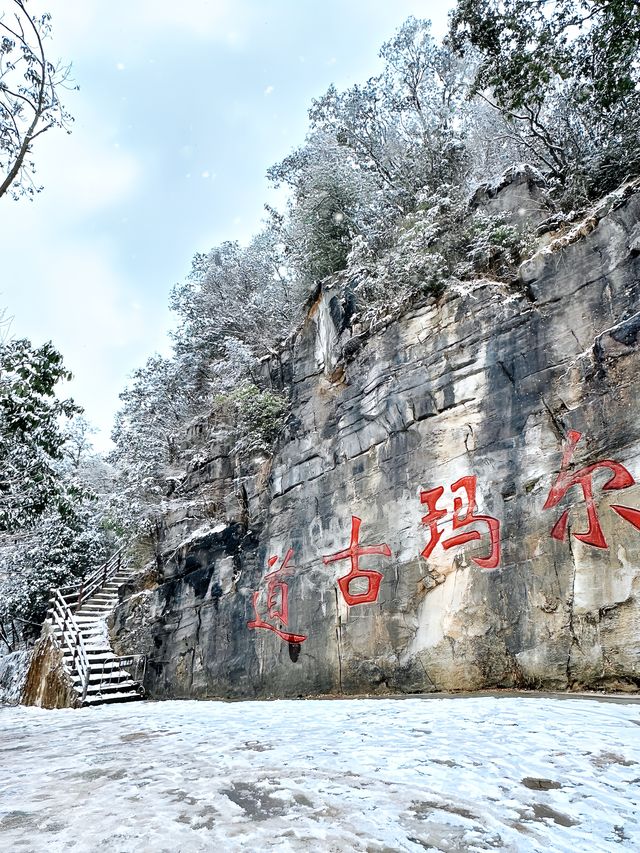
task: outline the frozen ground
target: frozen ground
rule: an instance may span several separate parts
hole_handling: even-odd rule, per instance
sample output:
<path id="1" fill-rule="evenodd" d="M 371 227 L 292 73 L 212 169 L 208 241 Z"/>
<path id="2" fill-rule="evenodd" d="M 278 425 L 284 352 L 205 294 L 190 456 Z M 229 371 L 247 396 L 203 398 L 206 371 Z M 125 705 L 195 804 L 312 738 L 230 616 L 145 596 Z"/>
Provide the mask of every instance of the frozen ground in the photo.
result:
<path id="1" fill-rule="evenodd" d="M 183 701 L 99 707 L 80 711 L 0 707 L 0 851 L 106 851 L 110 853 L 215 851 L 221 853 L 268 851 L 472 851 L 489 850 L 587 853 L 640 850 L 640 704 L 573 699 L 485 697 L 464 698 L 292 701 L 227 703 Z"/>

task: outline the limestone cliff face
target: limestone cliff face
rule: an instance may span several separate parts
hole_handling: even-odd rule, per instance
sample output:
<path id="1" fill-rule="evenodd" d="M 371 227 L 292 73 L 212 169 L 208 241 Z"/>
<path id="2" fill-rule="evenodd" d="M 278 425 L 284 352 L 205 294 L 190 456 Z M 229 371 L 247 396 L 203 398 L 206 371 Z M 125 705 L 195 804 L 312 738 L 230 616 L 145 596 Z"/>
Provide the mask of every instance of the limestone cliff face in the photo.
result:
<path id="1" fill-rule="evenodd" d="M 292 418 L 273 459 L 241 478 L 222 448 L 187 479 L 193 500 L 167 516 L 158 564 L 159 580 L 119 605 L 113 628 L 121 652 L 142 651 L 150 656 L 145 686 L 150 696 L 290 696 L 334 692 L 469 690 L 497 686 L 625 688 L 640 686 L 640 512 L 640 405 L 640 194 L 633 194 L 616 208 L 591 217 L 578 229 L 562 235 L 522 267 L 516 287 L 483 282 L 416 308 L 372 336 L 360 337 L 357 326 L 350 327 L 344 286 L 324 287 L 289 353 L 265 367 L 275 383 L 292 387 Z M 379 546 L 379 552 L 360 557 L 362 576 L 349 582 L 350 559 L 322 561 L 349 548 L 355 517 L 360 519 L 359 546 Z M 217 527 L 206 518 L 213 501 L 230 521 Z M 477 522 L 470 521 L 469 497 L 475 484 Z"/>

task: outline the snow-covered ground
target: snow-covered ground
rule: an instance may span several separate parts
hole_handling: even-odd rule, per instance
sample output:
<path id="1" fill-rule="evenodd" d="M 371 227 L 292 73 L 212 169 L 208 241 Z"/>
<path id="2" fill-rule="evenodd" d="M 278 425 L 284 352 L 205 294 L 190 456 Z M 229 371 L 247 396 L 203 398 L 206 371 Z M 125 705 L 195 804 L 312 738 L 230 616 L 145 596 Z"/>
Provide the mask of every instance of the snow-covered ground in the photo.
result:
<path id="1" fill-rule="evenodd" d="M 184 701 L 97 707 L 79 711 L 0 707 L 0 851 L 106 851 L 110 853 L 215 851 L 219 853 L 269 851 L 470 851 L 493 850 L 585 853 L 640 850 L 640 704 L 537 697 L 484 697 L 250 702 L 234 703 Z"/>

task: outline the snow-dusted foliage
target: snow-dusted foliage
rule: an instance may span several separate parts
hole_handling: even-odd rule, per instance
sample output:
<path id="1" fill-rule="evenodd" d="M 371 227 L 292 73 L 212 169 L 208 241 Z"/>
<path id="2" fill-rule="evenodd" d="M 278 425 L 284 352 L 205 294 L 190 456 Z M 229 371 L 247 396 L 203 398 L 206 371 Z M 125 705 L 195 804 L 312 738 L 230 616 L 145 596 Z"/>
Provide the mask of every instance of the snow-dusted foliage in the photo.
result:
<path id="1" fill-rule="evenodd" d="M 148 360 L 146 366 L 135 371 L 132 383 L 120 396 L 123 405 L 117 414 L 112 437 L 116 447 L 108 459 L 119 471 L 118 491 L 124 498 L 124 504 L 133 516 L 144 515 L 144 507 L 150 503 L 157 503 L 162 495 L 168 466 L 176 462 L 178 457 L 177 442 L 180 429 L 189 419 L 194 392 L 198 386 L 206 387 L 207 379 L 197 371 L 190 373 L 181 371 L 183 360 L 165 358 L 154 356 Z"/>
<path id="2" fill-rule="evenodd" d="M 0 705 L 19 705 L 22 693 L 31 661 L 31 650 L 21 650 L 0 656 Z"/>
<path id="3" fill-rule="evenodd" d="M 286 337 L 299 317 L 302 299 L 298 282 L 291 276 L 281 239 L 275 229 L 267 228 L 244 247 L 235 242 L 226 242 L 207 253 L 195 255 L 188 280 L 175 287 L 172 293 L 171 306 L 178 316 L 180 323 L 173 339 L 177 356 L 200 354 L 208 366 L 214 359 L 226 356 L 229 341 L 233 339 L 246 344 L 254 354 L 261 355 L 271 350 Z"/>
<path id="4" fill-rule="evenodd" d="M 270 453 L 272 446 L 280 431 L 287 408 L 287 399 L 283 394 L 267 390 L 262 390 L 252 383 L 245 382 L 230 392 L 216 397 L 215 404 L 221 412 L 226 413 L 230 424 L 230 432 L 235 442 L 231 453 L 242 459 L 252 456 Z"/>
<path id="5" fill-rule="evenodd" d="M 414 208 L 416 192 L 426 189 L 433 192 L 441 185 L 459 181 L 464 174 L 466 155 L 456 116 L 466 90 L 466 82 L 469 75 L 469 61 L 457 58 L 446 45 L 438 45 L 431 35 L 429 21 L 409 18 L 392 39 L 381 46 L 380 55 L 386 64 L 381 74 L 342 93 L 331 87 L 324 96 L 314 102 L 309 112 L 312 130 L 322 130 L 353 156 L 358 172 L 371 175 L 383 195 L 383 204 L 390 210 L 405 213 Z"/>
<path id="6" fill-rule="evenodd" d="M 233 336 L 219 343 L 225 349 L 209 359 L 202 353 L 188 353 L 185 347 L 171 359 L 155 357 L 134 374 L 134 382 L 121 396 L 123 405 L 116 418 L 113 439 L 116 446 L 108 458 L 119 473 L 110 507 L 119 527 L 129 533 L 152 530 L 154 518 L 164 497 L 179 491 L 181 475 L 206 457 L 206 449 L 200 446 L 196 449 L 184 441 L 185 428 L 193 421 L 205 417 L 215 419 L 233 454 L 240 459 L 259 453 L 268 453 L 282 425 L 287 409 L 286 395 L 258 387 L 255 382 L 259 361 L 249 346 Z"/>
<path id="7" fill-rule="evenodd" d="M 459 187 L 443 186 L 439 197 L 425 192 L 417 193 L 415 210 L 398 220 L 394 228 L 392 241 L 386 249 L 377 253 L 371 252 L 363 241 L 355 240 L 349 258 L 349 267 L 358 281 L 356 288 L 362 308 L 358 319 L 366 325 L 375 326 L 380 322 L 386 322 L 418 298 L 428 295 L 439 295 L 450 283 L 485 276 L 508 282 L 513 276 L 516 266 L 531 249 L 531 235 L 528 229 L 513 225 L 503 213 L 491 215 L 470 209 Z"/>
<path id="8" fill-rule="evenodd" d="M 34 528 L 5 548 L 0 556 L 0 622 L 6 626 L 16 621 L 21 625 L 23 637 L 37 634 L 37 627 L 44 618 L 51 589 L 61 587 L 76 581 L 107 558 L 109 550 L 109 539 L 95 515 L 101 514 L 84 502 L 62 520 L 58 514 L 48 514 L 42 517 Z"/>
<path id="9" fill-rule="evenodd" d="M 459 0 L 451 20 L 451 34 L 456 47 L 463 52 L 470 51 L 479 59 L 470 94 L 485 105 L 481 125 L 494 125 L 494 149 L 505 145 L 545 171 L 563 208 L 584 204 L 610 191 L 640 170 L 640 6 L 636 0 L 557 0 L 552 5 L 544 0 Z M 493 122 L 485 107 L 494 113 Z"/>
<path id="10" fill-rule="evenodd" d="M 246 247 L 228 242 L 194 258 L 192 271 L 186 282 L 174 287 L 171 303 L 180 321 L 173 335 L 173 355 L 167 359 L 156 355 L 134 374 L 132 384 L 121 394 L 122 406 L 117 416 L 112 438 L 116 446 L 109 459 L 119 470 L 116 515 L 129 530 L 147 528 L 164 496 L 179 489 L 180 474 L 197 462 L 203 448 L 193 451 L 182 442 L 185 428 L 195 419 L 215 414 L 225 429 L 235 453 L 240 456 L 266 450 L 277 433 L 286 409 L 286 401 L 278 394 L 256 387 L 260 356 L 275 353 L 302 315 L 304 290 L 292 275 L 277 230 L 268 227 Z"/>
<path id="11" fill-rule="evenodd" d="M 37 634 L 38 626 L 44 617 L 50 590 L 73 582 L 104 561 L 114 549 L 117 539 L 109 509 L 109 495 L 113 487 L 114 472 L 92 450 L 89 438 L 91 429 L 85 420 L 80 417 L 70 422 L 60 434 L 59 457 L 52 464 L 50 473 L 55 482 L 56 493 L 64 495 L 64 503 L 52 503 L 27 525 L 0 536 L 0 638 L 9 649 L 22 639 Z"/>
<path id="12" fill-rule="evenodd" d="M 15 199 L 23 194 L 32 195 L 42 189 L 33 182 L 34 164 L 32 158 L 32 148 L 37 138 L 52 128 L 59 127 L 69 132 L 73 120 L 60 101 L 61 92 L 74 88 L 69 78 L 70 66 L 51 62 L 45 43 L 51 34 L 51 14 L 31 13 L 31 5 L 27 10 L 26 0 L 6 0 L 0 9 L 0 198 L 7 193 Z"/>
<path id="13" fill-rule="evenodd" d="M 30 524 L 47 510 L 54 507 L 64 513 L 67 506 L 67 495 L 60 481 L 56 465 L 61 458 L 66 437 L 60 421 L 71 418 L 81 410 L 70 400 L 61 400 L 56 395 L 56 385 L 71 376 L 63 364 L 61 356 L 49 342 L 38 348 L 32 347 L 27 339 L 7 341 L 0 346 L 0 532 L 18 530 Z"/>
<path id="14" fill-rule="evenodd" d="M 525 234 L 502 218 L 477 214 L 467 204 L 478 159 L 479 131 L 484 104 L 475 109 L 466 100 L 480 57 L 470 48 L 460 57 L 446 43 L 438 44 L 431 35 L 429 22 L 410 18 L 379 52 L 386 65 L 381 74 L 340 94 L 333 85 L 309 110 L 311 129 L 305 144 L 270 170 L 270 179 L 291 189 L 287 213 L 275 218 L 296 274 L 311 283 L 341 269 L 357 282 L 356 293 L 360 296 L 359 319 L 370 325 L 389 318 L 417 298 L 441 293 L 452 280 L 483 274 L 508 280 L 528 244 Z M 492 164 L 505 168 L 513 163 L 514 145 L 504 144 Z M 488 136 L 481 144 L 491 145 Z"/>
<path id="15" fill-rule="evenodd" d="M 268 450 L 286 417 L 286 400 L 266 386 L 259 359 L 275 356 L 300 322 L 306 304 L 323 279 L 341 270 L 355 298 L 351 320 L 366 331 L 388 321 L 419 299 L 438 298 L 446 289 L 483 276 L 511 284 L 518 264 L 534 250 L 526 208 L 510 220 L 492 201 L 509 182 L 533 191 L 540 210 L 560 211 L 592 200 L 595 193 L 640 171 L 638 4 L 629 0 L 596 3 L 591 0 L 560 0 L 551 11 L 546 0 L 492 0 L 486 4 L 458 0 L 449 36 L 440 44 L 432 37 L 429 21 L 409 18 L 381 48 L 382 72 L 342 92 L 333 86 L 311 104 L 309 132 L 302 144 L 267 172 L 273 183 L 289 191 L 282 211 L 269 208 L 266 226 L 246 247 L 229 241 L 195 256 L 191 275 L 173 290 L 170 304 L 179 317 L 170 358 L 155 357 L 135 373 L 115 425 L 113 462 L 120 468 L 120 501 L 130 523 L 151 516 L 164 496 L 178 492 L 182 474 L 207 458 L 208 446 L 190 450 L 184 432 L 195 419 L 212 419 L 237 458 Z M 486 192 L 483 203 L 474 202 L 479 183 Z M 499 173 L 510 181 L 490 185 Z M 547 50 L 554 63 L 540 63 Z"/>
<path id="16" fill-rule="evenodd" d="M 435 44 L 428 22 L 410 18 L 380 52 L 386 64 L 382 73 L 341 93 L 332 85 L 322 97 L 314 101 L 309 111 L 310 131 L 305 144 L 268 171 L 275 185 L 283 184 L 292 189 L 287 212 L 277 221 L 294 270 L 301 279 L 313 282 L 348 266 L 354 241 L 365 251 L 377 253 L 394 241 L 394 224 L 415 209 L 419 193 L 438 195 L 443 184 L 461 185 L 466 171 L 467 154 L 456 117 L 469 73 L 469 61 L 456 58 L 446 47 Z"/>

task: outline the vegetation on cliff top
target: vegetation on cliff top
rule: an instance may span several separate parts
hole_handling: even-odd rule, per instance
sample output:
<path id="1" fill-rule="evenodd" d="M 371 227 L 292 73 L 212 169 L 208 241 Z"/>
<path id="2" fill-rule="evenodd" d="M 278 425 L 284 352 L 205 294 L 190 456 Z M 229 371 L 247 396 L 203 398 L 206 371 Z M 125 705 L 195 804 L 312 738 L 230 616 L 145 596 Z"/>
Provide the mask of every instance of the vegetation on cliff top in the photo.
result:
<path id="1" fill-rule="evenodd" d="M 179 447 L 175 438 L 190 420 L 237 405 L 249 387 L 250 415 L 236 421 L 236 447 L 244 446 L 239 424 L 248 431 L 269 412 L 273 436 L 286 410 L 259 389 L 259 359 L 278 350 L 300 321 L 304 307 L 320 280 L 342 270 L 352 285 L 357 304 L 352 320 L 367 329 L 398 313 L 417 299 L 439 294 L 452 282 L 486 276 L 508 282 L 533 245 L 527 228 L 478 209 L 468 202 L 479 183 L 523 163 L 558 212 L 579 210 L 640 169 L 640 10 L 632 0 L 561 0 L 550 7 L 546 0 L 493 0 L 485 4 L 459 0 L 451 18 L 451 31 L 441 44 L 431 36 L 429 21 L 410 18 L 380 50 L 382 72 L 341 93 L 333 86 L 310 106 L 308 135 L 303 144 L 269 170 L 269 179 L 289 190 L 285 210 L 268 209 L 263 231 L 246 246 L 228 242 L 194 258 L 191 276 L 173 290 L 172 307 L 179 319 L 170 358 L 151 358 L 122 396 L 123 405 L 116 422 L 112 460 L 123 473 L 122 485 L 140 514 L 164 494 L 166 465 L 187 465 L 191 460 L 189 448 Z"/>

